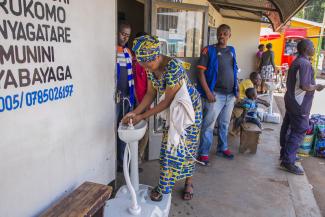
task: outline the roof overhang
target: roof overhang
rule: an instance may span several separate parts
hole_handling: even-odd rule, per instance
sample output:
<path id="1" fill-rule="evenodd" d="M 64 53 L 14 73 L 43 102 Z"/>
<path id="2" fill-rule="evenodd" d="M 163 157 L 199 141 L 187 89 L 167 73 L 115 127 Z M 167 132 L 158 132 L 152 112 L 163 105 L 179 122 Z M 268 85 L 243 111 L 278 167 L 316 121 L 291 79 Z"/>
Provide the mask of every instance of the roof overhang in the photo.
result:
<path id="1" fill-rule="evenodd" d="M 213 5 L 215 9 L 219 11 L 223 17 L 227 18 L 245 20 L 258 22 L 265 23 L 270 23 L 272 26 L 274 31 L 280 31 L 281 28 L 310 0 L 208 0 Z"/>

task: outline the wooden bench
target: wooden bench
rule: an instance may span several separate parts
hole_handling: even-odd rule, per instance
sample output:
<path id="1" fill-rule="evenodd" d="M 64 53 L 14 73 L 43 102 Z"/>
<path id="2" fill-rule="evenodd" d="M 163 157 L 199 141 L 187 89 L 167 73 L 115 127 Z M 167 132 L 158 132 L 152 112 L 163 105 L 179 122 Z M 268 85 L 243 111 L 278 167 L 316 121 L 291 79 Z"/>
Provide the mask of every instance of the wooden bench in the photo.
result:
<path id="1" fill-rule="evenodd" d="M 103 210 L 105 203 L 105 201 L 109 199 L 111 195 L 112 191 L 112 187 L 100 184 L 89 182 L 85 182 L 80 186 L 64 198 L 59 201 L 39 216 L 42 217 L 99 217 L 103 216 Z"/>

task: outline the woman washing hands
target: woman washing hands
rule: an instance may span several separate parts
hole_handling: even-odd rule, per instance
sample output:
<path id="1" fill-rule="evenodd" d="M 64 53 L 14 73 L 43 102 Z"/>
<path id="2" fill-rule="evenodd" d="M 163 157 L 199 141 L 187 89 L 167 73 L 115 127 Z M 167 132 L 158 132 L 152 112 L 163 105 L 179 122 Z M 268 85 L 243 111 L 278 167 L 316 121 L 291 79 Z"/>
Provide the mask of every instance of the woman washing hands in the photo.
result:
<path id="1" fill-rule="evenodd" d="M 140 116 L 142 115 L 137 115 L 133 112 L 129 112 L 128 114 L 123 117 L 122 122 L 124 124 L 130 124 L 134 125 L 141 121 L 142 120 L 144 119 L 141 117 Z"/>
<path id="2" fill-rule="evenodd" d="M 195 117 L 192 124 L 185 129 L 185 134 L 181 136 L 182 143 L 177 144 L 177 151 L 172 153 L 168 146 L 168 133 L 169 127 L 165 125 L 163 131 L 163 136 L 161 144 L 160 159 L 160 176 L 158 186 L 153 189 L 150 196 L 151 200 L 156 201 L 161 201 L 164 194 L 168 194 L 172 192 L 175 182 L 179 180 L 185 179 L 185 186 L 183 196 L 183 200 L 191 200 L 193 196 L 193 189 L 192 178 L 195 166 L 195 162 L 193 159 L 197 154 L 201 123 L 202 121 L 201 100 L 199 94 L 188 78 L 186 73 L 182 66 L 182 63 L 177 60 L 160 54 L 160 41 L 155 37 L 147 35 L 136 38 L 134 41 L 133 50 L 140 65 L 148 70 L 148 87 L 147 92 L 142 101 L 136 109 L 126 115 L 121 121 L 127 125 L 132 119 L 132 123 L 136 124 L 140 121 L 168 109 L 171 105 L 176 95 L 184 85 L 187 91 L 194 110 Z M 156 106 L 149 110 L 145 111 L 153 102 L 158 93 L 165 96 Z"/>

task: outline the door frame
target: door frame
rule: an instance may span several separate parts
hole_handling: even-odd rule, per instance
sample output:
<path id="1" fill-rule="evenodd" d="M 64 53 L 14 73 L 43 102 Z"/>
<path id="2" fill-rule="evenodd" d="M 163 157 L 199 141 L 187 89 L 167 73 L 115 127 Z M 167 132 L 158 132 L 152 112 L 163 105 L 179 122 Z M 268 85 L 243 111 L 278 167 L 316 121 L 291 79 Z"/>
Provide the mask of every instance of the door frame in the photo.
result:
<path id="1" fill-rule="evenodd" d="M 156 35 L 157 15 L 157 8 L 161 7 L 166 8 L 183 10 L 196 11 L 203 12 L 203 36 L 202 47 L 207 46 L 208 36 L 208 24 L 209 14 L 208 12 L 209 6 L 190 4 L 186 3 L 166 2 L 159 0 L 145 0 L 145 31 L 153 35 Z M 159 159 L 160 147 L 161 142 L 162 138 L 162 132 L 155 132 L 155 116 L 149 117 L 149 153 L 148 160 L 154 160 Z M 180 58 L 188 60 L 192 58 Z M 156 99 L 155 101 L 154 105 L 156 103 Z"/>

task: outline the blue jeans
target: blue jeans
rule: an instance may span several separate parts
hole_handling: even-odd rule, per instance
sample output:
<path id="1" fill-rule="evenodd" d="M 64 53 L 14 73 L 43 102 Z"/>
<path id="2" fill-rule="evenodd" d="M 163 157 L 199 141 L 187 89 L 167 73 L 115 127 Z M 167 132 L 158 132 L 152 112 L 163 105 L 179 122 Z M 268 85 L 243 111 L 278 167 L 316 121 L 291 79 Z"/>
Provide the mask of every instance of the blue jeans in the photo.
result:
<path id="1" fill-rule="evenodd" d="M 215 124 L 218 119 L 218 144 L 217 151 L 220 152 L 224 151 L 228 149 L 228 143 L 227 139 L 228 135 L 228 130 L 230 122 L 231 116 L 236 98 L 235 98 L 234 94 L 224 94 L 213 92 L 216 98 L 216 102 L 210 103 L 205 99 L 203 99 L 203 120 L 201 132 L 201 137 L 199 151 L 199 156 L 208 156 L 213 142 L 213 132 Z"/>

